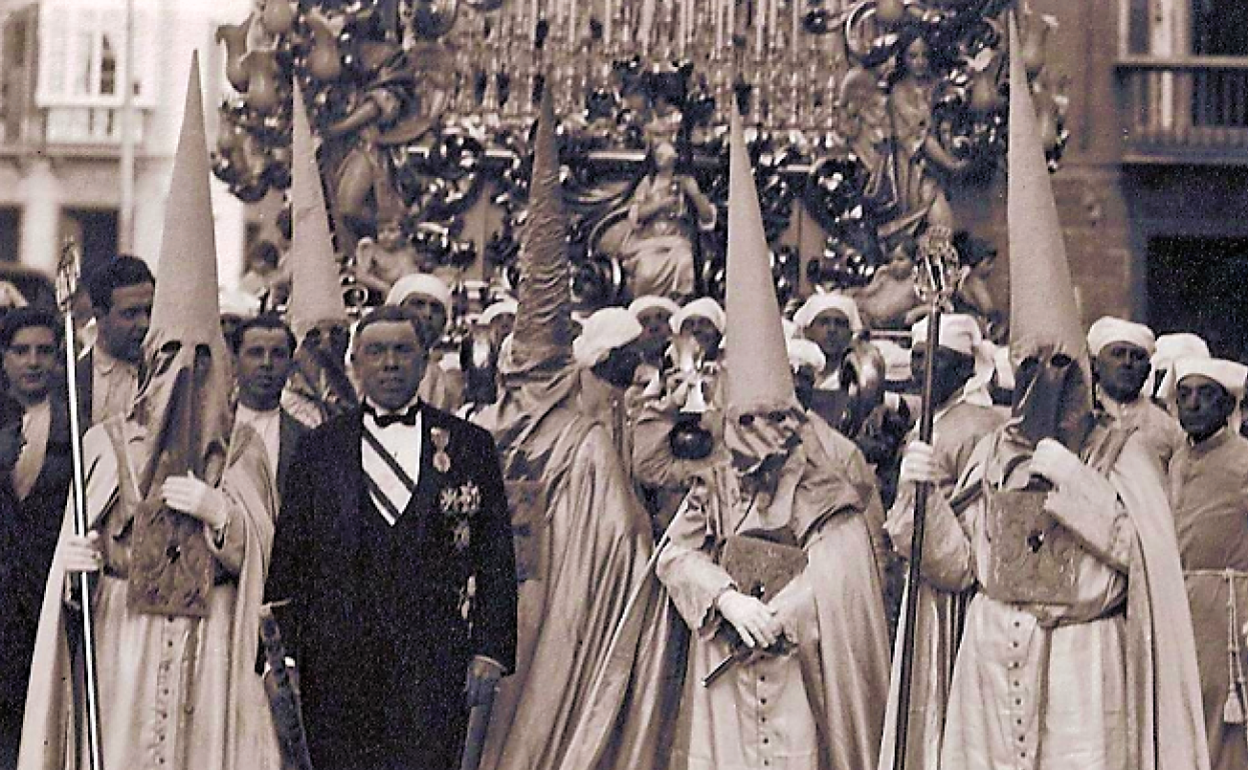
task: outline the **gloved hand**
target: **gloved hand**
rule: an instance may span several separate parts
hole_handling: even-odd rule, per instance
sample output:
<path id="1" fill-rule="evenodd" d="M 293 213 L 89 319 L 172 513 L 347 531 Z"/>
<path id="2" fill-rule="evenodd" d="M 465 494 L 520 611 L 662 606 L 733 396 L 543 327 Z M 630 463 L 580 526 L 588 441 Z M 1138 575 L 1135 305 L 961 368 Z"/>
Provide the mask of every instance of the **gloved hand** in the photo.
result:
<path id="1" fill-rule="evenodd" d="M 937 479 L 937 472 L 934 456 L 934 450 L 932 445 L 915 439 L 907 446 L 901 463 L 899 479 L 901 483 L 935 483 Z"/>
<path id="2" fill-rule="evenodd" d="M 188 472 L 187 476 L 172 476 L 166 479 L 162 487 L 162 496 L 165 504 L 170 508 L 198 519 L 213 530 L 221 530 L 228 521 L 228 506 L 226 498 L 219 490 L 211 487 Z"/>
<path id="3" fill-rule="evenodd" d="M 65 570 L 70 573 L 89 572 L 96 572 L 100 570 L 103 564 L 103 556 L 99 544 L 99 532 L 91 531 L 85 536 L 70 535 L 60 543 L 61 559 Z"/>
<path id="4" fill-rule="evenodd" d="M 1030 465 L 1030 471 L 1033 475 L 1043 477 L 1056 487 L 1060 488 L 1074 484 L 1088 468 L 1080 458 L 1055 439 L 1045 438 L 1038 443 Z"/>
<path id="5" fill-rule="evenodd" d="M 717 608 L 722 616 L 731 623 L 744 643 L 751 648 L 770 648 L 784 632 L 783 623 L 778 619 L 776 610 L 755 598 L 734 590 L 729 590 L 721 595 L 716 602 Z"/>
<path id="6" fill-rule="evenodd" d="M 490 658 L 478 655 L 473 657 L 468 669 L 465 688 L 467 703 L 469 708 L 489 702 L 504 671 L 502 665 Z"/>

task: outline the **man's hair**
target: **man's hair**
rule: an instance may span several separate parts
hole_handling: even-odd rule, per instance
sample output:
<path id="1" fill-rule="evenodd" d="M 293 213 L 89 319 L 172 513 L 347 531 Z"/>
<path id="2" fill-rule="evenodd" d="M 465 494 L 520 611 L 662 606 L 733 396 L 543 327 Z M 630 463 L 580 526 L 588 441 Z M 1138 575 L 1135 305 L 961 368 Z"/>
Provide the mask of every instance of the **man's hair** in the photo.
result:
<path id="1" fill-rule="evenodd" d="M 34 306 L 26 306 L 8 311 L 0 322 L 0 349 L 7 350 L 18 332 L 25 328 L 38 327 L 45 327 L 52 330 L 57 346 L 61 342 L 62 329 L 58 318 L 52 311 L 42 307 Z"/>
<path id="2" fill-rule="evenodd" d="M 254 329 L 277 329 L 285 332 L 290 352 L 294 354 L 297 344 L 296 337 L 282 318 L 276 312 L 264 312 L 254 317 L 243 320 L 234 329 L 229 341 L 232 351 L 237 355 L 241 350 L 247 331 Z"/>
<path id="3" fill-rule="evenodd" d="M 87 275 L 85 281 L 93 306 L 104 312 L 111 310 L 114 290 L 119 288 L 140 285 L 147 283 L 154 284 L 155 280 L 145 261 L 131 255 L 119 254 L 114 258 L 99 265 Z"/>
<path id="4" fill-rule="evenodd" d="M 374 324 L 389 322 L 406 323 L 410 324 L 423 345 L 423 339 L 421 335 L 419 320 L 411 310 L 398 305 L 382 305 L 374 308 L 364 315 L 357 325 L 354 337 L 357 342 L 362 336 L 365 329 Z"/>

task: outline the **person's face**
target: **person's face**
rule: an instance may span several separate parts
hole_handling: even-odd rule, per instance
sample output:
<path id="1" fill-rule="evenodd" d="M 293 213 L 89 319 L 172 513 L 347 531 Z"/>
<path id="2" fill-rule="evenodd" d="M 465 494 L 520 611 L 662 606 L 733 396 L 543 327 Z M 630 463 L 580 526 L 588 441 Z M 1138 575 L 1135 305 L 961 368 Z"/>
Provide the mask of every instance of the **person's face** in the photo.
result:
<path id="1" fill-rule="evenodd" d="M 664 143 L 656 147 L 654 154 L 655 164 L 658 171 L 669 171 L 673 169 L 677 158 L 677 154 L 674 148 L 670 144 Z"/>
<path id="2" fill-rule="evenodd" d="M 848 350 L 852 337 L 852 331 L 849 319 L 842 311 L 831 309 L 823 312 L 815 317 L 805 331 L 805 337 L 818 345 L 832 367 L 839 364 Z"/>
<path id="3" fill-rule="evenodd" d="M 671 337 L 670 318 L 670 313 L 661 308 L 652 308 L 638 314 L 638 320 L 642 328 L 642 334 L 637 338 L 636 344 L 644 360 L 655 363 L 661 360 L 665 349 Z"/>
<path id="4" fill-rule="evenodd" d="M 1225 426 L 1235 407 L 1235 399 L 1223 386 L 1211 379 L 1200 375 L 1189 375 L 1179 382 L 1177 388 L 1177 407 L 1180 424 L 1188 435 L 1199 441 L 1209 437 Z"/>
<path id="5" fill-rule="evenodd" d="M 379 321 L 366 326 L 358 336 L 354 356 L 355 367 L 365 396 L 383 409 L 396 410 L 408 404 L 416 394 L 424 375 L 427 362 L 427 351 L 413 325 L 404 321 Z"/>
<path id="6" fill-rule="evenodd" d="M 963 387 L 974 373 L 974 358 L 938 344 L 933 361 L 933 402 L 938 406 L 944 404 Z M 921 392 L 927 357 L 926 343 L 920 343 L 913 346 L 911 353 L 911 369 L 912 381 Z"/>
<path id="7" fill-rule="evenodd" d="M 1137 399 L 1151 370 L 1150 356 L 1144 348 L 1125 342 L 1113 342 L 1100 349 L 1093 362 L 1098 384 L 1109 397 L 1119 402 L 1131 402 Z"/>
<path id="8" fill-rule="evenodd" d="M 732 455 L 734 468 L 743 473 L 751 473 L 771 467 L 778 467 L 787 458 L 788 452 L 800 443 L 799 431 L 802 423 L 802 416 L 792 409 L 778 409 L 769 411 L 751 411 L 743 413 L 730 413 L 725 423 L 725 442 Z"/>
<path id="9" fill-rule="evenodd" d="M 278 407 L 282 390 L 290 373 L 293 363 L 293 352 L 290 348 L 289 339 L 284 329 L 276 328 L 253 328 L 245 332 L 238 351 L 236 372 L 240 402 L 249 408 L 260 410 L 269 410 Z"/>
<path id="10" fill-rule="evenodd" d="M 379 224 L 377 235 L 377 243 L 384 249 L 388 251 L 395 251 L 405 246 L 402 229 L 398 223 L 388 222 Z"/>
<path id="11" fill-rule="evenodd" d="M 698 343 L 708 358 L 713 358 L 718 350 L 722 335 L 710 319 L 702 316 L 692 316 L 683 321 L 680 330 L 681 334 L 693 337 Z"/>
<path id="12" fill-rule="evenodd" d="M 922 78 L 930 74 L 930 56 L 928 44 L 921 38 L 916 38 L 906 49 L 904 55 L 904 63 L 906 71 L 915 77 Z"/>
<path id="13" fill-rule="evenodd" d="M 39 403 L 45 398 L 51 386 L 56 364 L 57 340 L 53 330 L 43 326 L 30 326 L 17 331 L 3 354 L 3 369 L 9 384 L 11 395 L 24 404 Z"/>
<path id="14" fill-rule="evenodd" d="M 421 334 L 425 347 L 430 348 L 440 340 L 445 329 L 447 318 L 446 308 L 437 300 L 424 294 L 411 294 L 401 302 L 401 306 L 414 313 L 419 322 L 421 329 Z"/>
<path id="15" fill-rule="evenodd" d="M 100 339 L 108 353 L 119 360 L 138 365 L 143 359 L 143 342 L 149 329 L 154 295 L 154 283 L 143 283 L 134 285 L 117 287 L 112 291 L 112 304 L 108 312 L 101 314 L 98 307 L 96 316 Z"/>
<path id="16" fill-rule="evenodd" d="M 607 358 L 593 367 L 594 373 L 615 388 L 624 389 L 633 383 L 636 371 L 642 360 L 639 348 L 635 342 L 611 351 Z"/>
<path id="17" fill-rule="evenodd" d="M 16 421 L 0 428 L 0 473 L 11 473 L 16 464 L 24 444 L 21 421 Z"/>

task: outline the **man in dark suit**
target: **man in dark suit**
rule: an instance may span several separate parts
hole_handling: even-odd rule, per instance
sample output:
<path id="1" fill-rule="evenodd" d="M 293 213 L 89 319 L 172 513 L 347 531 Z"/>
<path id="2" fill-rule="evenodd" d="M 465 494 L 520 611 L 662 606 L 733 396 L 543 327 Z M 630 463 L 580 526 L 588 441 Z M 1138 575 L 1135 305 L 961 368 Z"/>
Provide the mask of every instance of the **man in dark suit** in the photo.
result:
<path id="1" fill-rule="evenodd" d="M 16 403 L 20 452 L 6 462 L 0 460 L 0 612 L 4 617 L 0 637 L 0 711 L 5 713 L 4 745 L 0 747 L 0 767 L 13 766 L 4 759 L 14 760 L 43 593 L 56 545 L 72 475 L 68 408 L 59 388 L 54 388 L 61 331 L 57 317 L 46 309 L 30 306 L 11 310 L 0 323 L 0 353 L 6 385 L 4 399 Z"/>
<path id="2" fill-rule="evenodd" d="M 89 272 L 84 280 L 90 297 L 98 336 L 91 350 L 76 367 L 77 387 L 83 430 L 112 416 L 125 416 L 133 403 L 138 387 L 138 369 L 143 357 L 142 345 L 150 325 L 154 294 L 154 277 L 144 261 L 130 255 L 120 255 Z"/>
<path id="3" fill-rule="evenodd" d="M 235 356 L 235 370 L 238 395 L 235 425 L 249 425 L 263 440 L 279 491 L 287 475 L 298 444 L 309 429 L 280 407 L 281 394 L 294 365 L 295 336 L 284 321 L 276 313 L 264 313 L 255 317 L 241 320 L 228 338 Z"/>
<path id="4" fill-rule="evenodd" d="M 511 535 L 502 477 L 493 440 L 486 431 L 420 402 L 418 390 L 429 355 L 408 310 L 383 306 L 361 320 L 351 353 L 365 405 L 327 422 L 302 440 L 286 481 L 265 600 L 289 602 L 277 611 L 282 630 L 300 669 L 302 705 L 313 765 L 320 770 L 451 770 L 458 766 L 469 706 L 480 702 L 514 666 L 516 635 L 516 587 Z"/>

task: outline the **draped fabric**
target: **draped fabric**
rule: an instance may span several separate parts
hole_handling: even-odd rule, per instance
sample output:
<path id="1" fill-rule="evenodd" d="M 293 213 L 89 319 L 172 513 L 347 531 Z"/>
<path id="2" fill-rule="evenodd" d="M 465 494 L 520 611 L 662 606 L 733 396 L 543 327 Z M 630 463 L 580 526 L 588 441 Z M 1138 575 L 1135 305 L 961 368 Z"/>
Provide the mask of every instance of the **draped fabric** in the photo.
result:
<path id="1" fill-rule="evenodd" d="M 1202 700 L 1212 769 L 1229 770 L 1248 767 L 1248 738 L 1243 721 L 1227 721 L 1228 705 L 1238 701 L 1241 714 L 1248 705 L 1248 692 L 1234 692 L 1236 678 L 1248 670 L 1248 644 L 1243 631 L 1248 618 L 1248 441 L 1226 430 L 1196 446 L 1184 445 L 1176 454 L 1171 465 L 1170 493 L 1194 630 Z"/>
<path id="2" fill-rule="evenodd" d="M 907 768 L 933 770 L 938 767 L 941 739 L 945 722 L 945 709 L 969 594 L 942 590 L 927 581 L 920 581 L 919 586 L 907 740 Z M 959 402 L 935 415 L 933 439 L 934 458 L 940 479 L 932 492 L 947 500 L 951 497 L 979 440 L 1004 421 L 1004 417 L 994 408 Z M 880 770 L 892 769 L 895 756 L 901 653 L 907 631 L 903 614 L 896 634 L 883 742 L 881 746 Z M 913 485 L 902 487 L 889 515 L 889 522 L 895 526 L 898 521 L 912 521 L 915 506 Z M 897 538 L 896 547 L 908 554 L 910 530 L 889 529 Z M 909 596 L 903 595 L 903 608 Z"/>
<path id="3" fill-rule="evenodd" d="M 649 521 L 635 497 L 607 428 L 584 415 L 577 403 L 576 371 L 569 370 L 553 378 L 514 376 L 500 403 L 480 414 L 480 421 L 493 430 L 503 455 L 507 481 L 538 481 L 545 490 L 546 509 L 531 533 L 539 554 L 537 570 L 519 585 L 517 665 L 514 674 L 503 680 L 495 703 L 481 767 L 493 770 L 559 768 L 586 705 L 594 678 L 608 654 L 612 636 L 635 589 L 642 582 L 653 547 Z"/>
<path id="4" fill-rule="evenodd" d="M 876 762 L 887 684 L 887 630 L 880 584 L 864 512 L 879 505 L 865 462 L 847 439 L 808 425 L 803 447 L 792 456 L 767 512 L 746 516 L 745 507 L 734 505 L 735 473 L 726 462 L 701 472 L 660 546 L 651 572 L 631 600 L 562 767 L 566 770 L 769 767 L 814 768 L 868 767 Z M 733 529 L 771 528 L 787 525 L 804 544 L 809 566 L 773 600 L 797 644 L 793 654 L 740 666 L 706 689 L 698 681 L 727 654 L 727 646 L 714 634 L 721 620 L 713 609 L 715 595 L 732 581 L 711 556 L 724 534 Z"/>
<path id="5" fill-rule="evenodd" d="M 925 576 L 947 584 L 980 587 L 971 603 L 952 681 L 940 767 L 1095 768 L 1166 770 L 1208 767 L 1188 606 L 1183 600 L 1177 544 L 1153 454 L 1134 436 L 1104 471 L 1108 480 L 1050 494 L 1047 508 L 1060 511 L 1062 523 L 1076 528 L 1083 549 L 1074 571 L 1074 596 L 1072 604 L 1015 604 L 993 598 L 988 569 L 993 545 L 986 537 L 987 501 L 980 496 L 965 513 L 965 529 L 935 500 L 930 563 L 925 553 Z M 998 432 L 980 444 L 962 485 L 982 484 L 1008 463 L 1012 450 Z M 1103 448 L 1116 432 L 1099 429 L 1089 443 Z"/>
<path id="6" fill-rule="evenodd" d="M 134 614 L 126 604 L 127 581 L 105 575 L 98 584 L 94 604 L 105 767 L 144 770 L 175 766 L 187 770 L 263 770 L 277 767 L 276 745 L 266 700 L 255 668 L 259 609 L 276 514 L 276 496 L 264 446 L 252 431 L 237 432 L 220 487 L 231 504 L 225 544 L 213 551 L 230 576 L 210 591 L 210 615 L 202 620 Z M 74 700 L 82 691 L 71 689 L 78 667 L 67 644 L 70 612 L 63 604 L 67 575 L 58 557 L 53 563 L 44 598 L 28 696 L 19 767 L 23 770 L 61 770 L 78 767 L 73 746 L 78 742 L 73 719 Z M 116 450 L 141 443 L 140 427 L 114 420 L 91 430 L 84 439 L 88 507 L 93 529 L 116 517 L 129 515 L 138 495 L 124 487 L 132 483 L 129 460 Z M 60 538 L 73 533 L 73 508 L 66 510 Z"/>

